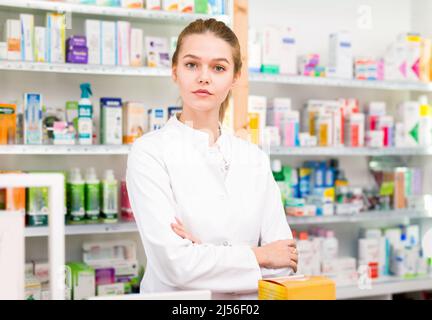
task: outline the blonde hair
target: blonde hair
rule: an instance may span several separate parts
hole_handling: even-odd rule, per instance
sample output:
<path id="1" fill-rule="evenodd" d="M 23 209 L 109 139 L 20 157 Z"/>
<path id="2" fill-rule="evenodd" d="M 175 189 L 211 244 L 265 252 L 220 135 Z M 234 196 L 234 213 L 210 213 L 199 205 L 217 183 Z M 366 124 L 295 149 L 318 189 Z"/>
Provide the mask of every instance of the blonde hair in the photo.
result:
<path id="1" fill-rule="evenodd" d="M 208 32 L 225 41 L 231 46 L 232 50 L 234 65 L 234 75 L 237 75 L 241 70 L 242 66 L 240 45 L 237 37 L 233 31 L 224 23 L 213 18 L 205 20 L 199 19 L 191 23 L 183 29 L 178 38 L 176 49 L 172 58 L 172 65 L 175 66 L 178 64 L 178 56 L 184 40 L 187 36 L 195 34 L 204 34 Z M 219 115 L 219 119 L 222 123 L 227 107 L 228 109 L 229 102 L 231 95 L 231 90 L 220 106 Z"/>

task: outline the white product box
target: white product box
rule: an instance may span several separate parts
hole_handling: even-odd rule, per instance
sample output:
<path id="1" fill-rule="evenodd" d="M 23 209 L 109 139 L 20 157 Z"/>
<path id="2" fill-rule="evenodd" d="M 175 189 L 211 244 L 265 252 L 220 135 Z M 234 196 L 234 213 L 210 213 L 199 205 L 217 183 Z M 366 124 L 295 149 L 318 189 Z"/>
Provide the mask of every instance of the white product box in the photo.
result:
<path id="1" fill-rule="evenodd" d="M 366 109 L 365 112 L 370 115 L 383 116 L 387 115 L 386 114 L 386 104 L 385 102 L 377 101 L 375 102 L 370 102 L 370 103 L 366 105 Z"/>
<path id="2" fill-rule="evenodd" d="M 304 132 L 299 134 L 299 139 L 301 148 L 302 147 L 316 147 L 317 145 L 317 137 L 315 136 L 311 136 L 309 132 Z"/>
<path id="3" fill-rule="evenodd" d="M 170 61 L 168 42 L 167 38 L 154 37 L 145 37 L 145 43 L 147 62 L 147 67 L 170 67 L 171 64 Z"/>
<path id="4" fill-rule="evenodd" d="M 130 65 L 135 67 L 139 67 L 143 66 L 143 52 L 144 48 L 143 39 L 143 30 L 141 29 L 132 28 L 131 30 L 131 34 L 130 38 L 131 40 L 130 57 Z"/>
<path id="5" fill-rule="evenodd" d="M 26 61 L 34 61 L 34 16 L 30 14 L 20 14 L 21 28 L 21 60 Z"/>
<path id="6" fill-rule="evenodd" d="M 419 146 L 419 133 L 418 131 L 420 119 L 420 103 L 416 101 L 408 101 L 401 104 L 399 108 L 399 115 L 402 122 L 404 126 L 405 146 L 410 147 Z"/>
<path id="7" fill-rule="evenodd" d="M 143 8 L 144 6 L 144 0 L 121 0 L 121 6 L 124 8 Z"/>
<path id="8" fill-rule="evenodd" d="M 382 148 L 384 145 L 384 132 L 381 130 L 374 130 L 372 131 L 366 131 L 365 141 L 367 147 L 371 147 Z"/>
<path id="9" fill-rule="evenodd" d="M 122 107 L 122 103 L 121 99 L 117 98 L 101 98 L 101 143 L 111 145 L 118 145 L 122 144 L 123 140 L 122 118 L 123 112 Z"/>
<path id="10" fill-rule="evenodd" d="M 35 42 L 35 47 L 34 60 L 37 62 L 45 62 L 46 60 L 46 28 L 44 27 L 35 27 L 35 31 L 34 36 L 35 39 L 34 44 Z"/>
<path id="11" fill-rule="evenodd" d="M 66 19 L 64 14 L 49 13 L 47 16 L 47 24 L 46 22 L 47 30 L 47 46 L 48 52 L 47 57 L 47 61 L 51 63 L 65 63 L 65 45 L 66 23 Z"/>
<path id="12" fill-rule="evenodd" d="M 116 32 L 117 38 L 116 42 L 117 46 L 117 60 L 115 64 L 123 66 L 130 66 L 130 59 L 131 53 L 130 49 L 131 43 L 131 26 L 129 22 L 125 21 L 118 21 L 116 24 Z"/>
<path id="13" fill-rule="evenodd" d="M 248 67 L 250 72 L 254 72 L 259 73 L 261 70 L 262 60 L 261 43 L 260 36 L 259 32 L 255 29 L 251 28 L 249 28 L 248 35 L 248 53 L 249 57 L 248 62 Z"/>
<path id="14" fill-rule="evenodd" d="M 101 24 L 101 61 L 103 65 L 116 65 L 116 23 L 109 21 L 102 21 Z M 129 60 L 129 51 L 126 53 L 125 51 L 125 59 Z M 128 50 L 128 44 L 123 50 Z"/>
<path id="15" fill-rule="evenodd" d="M 85 31 L 88 49 L 88 64 L 94 65 L 93 64 L 97 65 L 101 64 L 101 21 L 97 20 L 85 20 Z"/>
<path id="16" fill-rule="evenodd" d="M 8 19 L 5 26 L 5 38 L 7 45 L 7 60 L 21 60 L 21 29 L 20 20 L 16 20 Z"/>
<path id="17" fill-rule="evenodd" d="M 281 36 L 280 29 L 276 27 L 272 26 L 266 26 L 263 31 L 262 38 L 262 71 L 268 73 L 279 73 L 280 69 L 281 59 Z"/>
<path id="18" fill-rule="evenodd" d="M 179 0 L 162 0 L 163 8 L 163 10 L 168 11 L 179 11 Z"/>
<path id="19" fill-rule="evenodd" d="M 8 49 L 7 44 L 7 42 L 0 42 L 0 60 L 7 60 L 7 51 L 8 53 L 7 47 Z"/>
<path id="20" fill-rule="evenodd" d="M 297 46 L 295 36 L 293 30 L 290 28 L 283 28 L 281 32 L 281 50 L 280 57 L 281 55 L 280 64 L 280 74 L 296 75 L 298 70 L 297 63 Z"/>
<path id="21" fill-rule="evenodd" d="M 406 45 L 406 79 L 413 81 L 420 81 L 420 68 L 421 48 L 422 38 L 419 34 L 409 33 L 400 35 L 400 41 L 405 41 Z"/>
<path id="22" fill-rule="evenodd" d="M 389 46 L 385 55 L 384 60 L 384 80 L 407 80 L 407 46 L 405 41 L 401 41 L 399 40 Z"/>
<path id="23" fill-rule="evenodd" d="M 274 126 L 267 126 L 264 128 L 263 139 L 263 145 L 265 146 L 276 147 L 281 145 L 281 138 L 279 132 L 279 128 Z"/>
<path id="24" fill-rule="evenodd" d="M 343 32 L 339 32 L 330 34 L 329 45 L 329 68 L 334 69 L 335 73 L 335 77 L 347 79 L 353 79 L 353 52 L 351 36 L 350 32 L 341 31 Z"/>
<path id="25" fill-rule="evenodd" d="M 179 11 L 185 13 L 192 13 L 196 10 L 194 8 L 195 6 L 195 1 L 193 0 L 178 0 L 179 6 Z"/>
<path id="26" fill-rule="evenodd" d="M 165 124 L 167 120 L 167 113 L 165 109 L 163 108 L 154 108 L 148 110 L 148 122 L 149 126 L 148 131 L 154 131 L 159 129 L 163 127 Z"/>
<path id="27" fill-rule="evenodd" d="M 145 7 L 146 5 L 146 9 L 151 10 L 161 10 L 161 0 L 146 0 Z"/>
<path id="28" fill-rule="evenodd" d="M 378 263 L 379 265 L 380 259 L 380 240 L 378 239 L 372 239 L 374 238 L 369 239 L 363 238 L 365 239 L 359 239 L 358 243 L 359 257 L 359 264 L 362 265 L 367 265 L 370 263 Z"/>
<path id="29" fill-rule="evenodd" d="M 119 295 L 124 295 L 125 293 L 124 287 L 124 283 L 113 283 L 115 284 L 111 284 L 99 285 L 97 287 L 97 295 L 100 296 Z"/>

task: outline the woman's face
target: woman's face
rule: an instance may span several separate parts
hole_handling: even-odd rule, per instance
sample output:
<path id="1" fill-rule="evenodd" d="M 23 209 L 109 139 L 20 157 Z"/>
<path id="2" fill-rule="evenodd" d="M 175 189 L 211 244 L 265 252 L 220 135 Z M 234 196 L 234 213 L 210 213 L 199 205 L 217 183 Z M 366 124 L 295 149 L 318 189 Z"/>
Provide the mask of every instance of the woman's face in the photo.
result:
<path id="1" fill-rule="evenodd" d="M 214 110 L 218 112 L 221 104 L 225 99 L 237 80 L 238 76 L 234 77 L 234 65 L 232 49 L 227 42 L 215 36 L 211 33 L 195 34 L 187 36 L 183 41 L 181 49 L 178 55 L 177 65 L 173 65 L 172 74 L 173 79 L 178 85 L 184 108 L 190 108 L 196 111 L 209 111 Z"/>

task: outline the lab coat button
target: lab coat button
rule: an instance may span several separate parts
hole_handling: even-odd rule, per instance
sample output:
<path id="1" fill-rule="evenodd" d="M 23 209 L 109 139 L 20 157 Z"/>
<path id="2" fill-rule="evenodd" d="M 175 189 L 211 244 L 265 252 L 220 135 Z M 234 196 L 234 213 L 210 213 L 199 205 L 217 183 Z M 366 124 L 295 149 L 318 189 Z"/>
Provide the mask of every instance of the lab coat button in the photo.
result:
<path id="1" fill-rule="evenodd" d="M 230 245 L 229 244 L 229 242 L 227 241 L 223 241 L 223 245 L 226 246 Z"/>

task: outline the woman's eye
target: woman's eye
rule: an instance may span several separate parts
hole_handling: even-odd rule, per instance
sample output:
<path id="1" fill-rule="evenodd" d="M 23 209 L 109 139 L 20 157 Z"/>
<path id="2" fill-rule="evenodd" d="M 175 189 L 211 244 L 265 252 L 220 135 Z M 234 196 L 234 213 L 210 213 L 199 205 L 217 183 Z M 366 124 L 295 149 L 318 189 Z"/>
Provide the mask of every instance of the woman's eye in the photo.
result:
<path id="1" fill-rule="evenodd" d="M 196 67 L 196 64 L 194 63 L 186 63 L 186 65 L 185 65 L 188 69 L 192 69 Z"/>
<path id="2" fill-rule="evenodd" d="M 222 66 L 215 66 L 215 70 L 218 72 L 226 71 L 224 70 L 226 69 Z"/>

